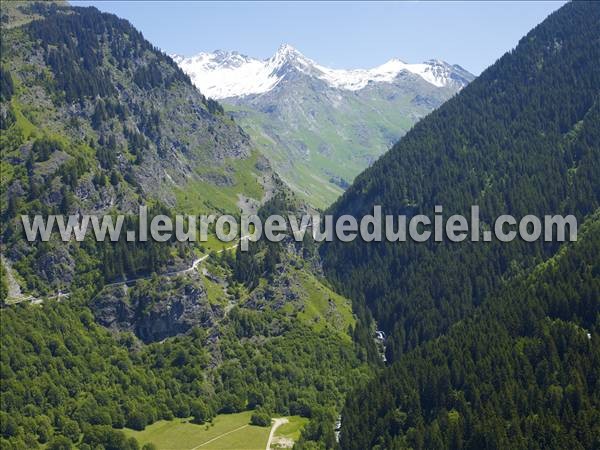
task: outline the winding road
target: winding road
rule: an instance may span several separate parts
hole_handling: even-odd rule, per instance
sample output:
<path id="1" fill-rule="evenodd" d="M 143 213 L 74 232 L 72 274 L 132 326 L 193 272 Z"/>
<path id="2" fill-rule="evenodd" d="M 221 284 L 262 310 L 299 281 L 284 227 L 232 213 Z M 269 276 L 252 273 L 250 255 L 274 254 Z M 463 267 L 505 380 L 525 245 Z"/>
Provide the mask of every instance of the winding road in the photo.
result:
<path id="1" fill-rule="evenodd" d="M 157 275 L 164 276 L 175 276 L 192 272 L 205 260 L 210 257 L 210 253 L 198 258 L 194 260 L 191 265 L 187 268 L 175 271 L 172 271 L 159 274 Z M 151 275 L 147 275 L 142 277 L 127 279 L 122 281 L 111 283 L 104 285 L 104 288 L 109 287 L 113 287 L 133 283 L 141 280 L 148 279 L 152 276 Z M 235 245 L 230 246 L 217 251 L 215 253 L 219 254 L 225 251 L 231 250 L 236 248 L 239 242 L 238 240 Z M 239 240 L 246 240 L 251 236 L 244 236 Z"/>
<path id="2" fill-rule="evenodd" d="M 34 304 L 42 304 L 45 300 L 67 298 L 71 294 L 67 292 L 59 292 L 55 295 L 46 297 L 37 297 L 30 295 L 26 296 L 21 293 L 20 287 L 12 275 L 11 268 L 7 260 L 2 256 L 1 263 L 7 273 L 7 277 L 9 280 L 9 287 L 10 289 L 8 297 L 5 302 L 6 305 L 13 305 L 28 301 Z M 175 276 L 191 272 L 197 269 L 198 266 L 210 256 L 210 254 L 206 254 L 194 260 L 189 268 L 158 274 L 161 276 Z M 142 280 L 149 279 L 152 275 L 148 275 L 135 278 L 131 278 L 116 282 L 104 285 L 103 288 L 120 286 L 130 284 Z M 239 238 L 234 245 L 219 250 L 215 253 L 219 254 L 225 251 L 231 250 L 236 248 L 239 242 L 250 239 L 253 235 L 249 234 Z M 305 230 L 312 225 L 308 224 L 301 227 L 297 230 L 293 232 L 294 234 Z M 10 291 L 16 294 L 13 296 Z"/>
<path id="3" fill-rule="evenodd" d="M 273 421 L 269 436 L 266 447 L 266 450 L 271 450 L 271 446 L 274 436 L 275 433 L 278 427 L 289 422 L 290 421 L 286 418 L 274 418 Z"/>
<path id="4" fill-rule="evenodd" d="M 33 304 L 41 304 L 46 300 L 66 298 L 70 296 L 70 293 L 59 292 L 55 295 L 44 297 L 36 297 L 32 295 L 25 296 L 21 292 L 20 287 L 12 275 L 11 271 L 12 269 L 6 260 L 2 256 L 2 263 L 9 279 L 11 283 L 13 295 L 9 292 L 9 295 L 5 304 L 10 305 L 18 304 L 27 301 Z M 190 266 L 184 269 L 158 274 L 161 276 L 167 276 L 169 277 L 189 273 L 197 269 L 201 263 L 211 256 L 209 253 L 194 260 Z M 120 286 L 134 283 L 142 280 L 149 279 L 152 275 L 147 275 L 139 277 L 130 278 L 120 281 L 104 285 L 103 288 Z M 230 250 L 235 249 L 240 241 L 249 239 L 252 235 L 244 235 L 233 245 L 216 251 L 217 254 Z"/>

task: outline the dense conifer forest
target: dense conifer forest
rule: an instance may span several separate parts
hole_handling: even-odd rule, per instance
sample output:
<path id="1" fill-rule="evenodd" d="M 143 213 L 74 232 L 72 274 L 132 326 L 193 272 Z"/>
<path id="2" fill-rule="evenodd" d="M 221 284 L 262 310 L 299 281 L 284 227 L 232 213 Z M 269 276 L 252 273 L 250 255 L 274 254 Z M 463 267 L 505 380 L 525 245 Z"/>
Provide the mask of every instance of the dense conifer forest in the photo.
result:
<path id="1" fill-rule="evenodd" d="M 484 302 L 472 315 L 452 326 L 447 334 L 424 344 L 401 356 L 396 363 L 348 400 L 343 415 L 342 447 L 350 449 L 376 448 L 381 449 L 474 449 L 489 448 L 534 449 L 597 448 L 600 444 L 600 258 L 600 221 L 597 213 L 588 220 L 578 241 L 563 248 L 553 257 L 537 266 L 529 273 L 518 276 Z"/>
<path id="2" fill-rule="evenodd" d="M 443 205 L 445 216 L 470 212 L 470 205 L 480 205 L 483 229 L 490 229 L 497 215 L 574 214 L 587 230 L 578 243 L 529 243 L 519 239 L 509 244 L 494 242 L 365 243 L 359 239 L 350 244 L 332 243 L 321 248 L 329 278 L 354 301 L 356 311 L 364 310 L 388 333 L 387 354 L 391 367 L 349 397 L 342 419 L 342 448 L 473 448 L 595 448 L 600 445 L 598 323 L 600 307 L 597 211 L 600 199 L 600 74 L 596 68 L 600 59 L 600 9 L 595 2 L 571 2 L 550 16 L 459 94 L 419 123 L 371 168 L 365 171 L 331 209 L 335 215 L 369 213 L 373 205 L 381 205 L 388 214 L 432 214 L 435 205 Z"/>
<path id="3" fill-rule="evenodd" d="M 600 9 L 597 4 L 576 2 L 566 5 L 523 38 L 516 49 L 506 54 L 459 94 L 419 123 L 371 168 L 365 171 L 331 209 L 333 215 L 352 214 L 358 217 L 372 213 L 373 205 L 381 205 L 385 214 L 433 215 L 435 205 L 442 205 L 445 218 L 453 214 L 469 215 L 471 205 L 479 205 L 483 231 L 491 228 L 496 217 L 502 214 L 511 214 L 519 219 L 525 215 L 574 214 L 580 223 L 600 205 L 600 99 L 600 75 L 596 68 L 600 55 Z M 514 276 L 556 252 L 558 244 L 541 241 L 530 243 L 518 239 L 508 244 L 495 240 L 489 243 L 453 242 L 367 242 L 357 239 L 350 243 L 334 242 L 322 248 L 326 269 L 331 279 L 362 308 L 366 305 L 382 328 L 390 333 L 387 359 L 394 360 L 404 352 L 443 333 L 454 323 L 467 315 L 499 286 L 503 279 Z"/>

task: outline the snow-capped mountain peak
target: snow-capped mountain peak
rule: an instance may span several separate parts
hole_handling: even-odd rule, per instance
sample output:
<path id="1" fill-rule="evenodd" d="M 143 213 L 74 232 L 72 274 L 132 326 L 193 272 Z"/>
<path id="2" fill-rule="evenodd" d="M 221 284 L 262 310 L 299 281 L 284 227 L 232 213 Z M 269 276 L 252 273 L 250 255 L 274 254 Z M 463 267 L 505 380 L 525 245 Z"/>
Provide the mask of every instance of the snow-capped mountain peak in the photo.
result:
<path id="1" fill-rule="evenodd" d="M 316 66 L 316 63 L 305 56 L 295 48 L 288 44 L 282 44 L 277 51 L 272 57 L 265 61 L 266 65 L 271 69 L 274 76 L 287 66 L 289 66 L 304 72 L 310 70 L 310 68 Z"/>
<path id="2" fill-rule="evenodd" d="M 282 44 L 271 58 L 264 60 L 255 59 L 239 53 L 220 50 L 210 53 L 201 53 L 188 59 L 174 54 L 173 58 L 190 77 L 195 85 L 207 96 L 219 99 L 265 93 L 274 88 L 292 69 L 322 80 L 334 88 L 354 91 L 362 89 L 372 82 L 391 83 L 403 72 L 415 74 L 427 82 L 437 87 L 451 86 L 461 88 L 472 80 L 473 76 L 459 66 L 453 66 L 439 60 L 432 60 L 419 64 L 408 64 L 396 58 L 372 69 L 333 69 L 320 65 L 305 56 L 289 44 Z"/>
<path id="3" fill-rule="evenodd" d="M 296 49 L 288 44 L 282 44 L 278 49 L 273 58 L 280 60 L 287 60 L 287 61 L 300 58 L 306 58 Z"/>

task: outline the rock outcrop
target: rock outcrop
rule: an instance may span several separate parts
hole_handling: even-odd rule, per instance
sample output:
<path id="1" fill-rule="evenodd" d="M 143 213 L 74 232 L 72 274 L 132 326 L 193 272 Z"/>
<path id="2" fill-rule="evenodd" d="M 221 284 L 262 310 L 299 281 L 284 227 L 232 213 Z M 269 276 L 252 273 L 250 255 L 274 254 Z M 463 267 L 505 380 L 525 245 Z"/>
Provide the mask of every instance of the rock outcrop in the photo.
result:
<path id="1" fill-rule="evenodd" d="M 160 341 L 166 338 L 187 332 L 196 326 L 208 328 L 214 325 L 215 319 L 223 314 L 221 308 L 210 305 L 205 289 L 198 274 L 188 274 L 175 277 L 156 277 L 152 279 L 139 281 L 134 286 L 120 285 L 106 287 L 91 303 L 90 306 L 98 323 L 114 331 L 131 331 L 140 339 L 146 343 Z"/>

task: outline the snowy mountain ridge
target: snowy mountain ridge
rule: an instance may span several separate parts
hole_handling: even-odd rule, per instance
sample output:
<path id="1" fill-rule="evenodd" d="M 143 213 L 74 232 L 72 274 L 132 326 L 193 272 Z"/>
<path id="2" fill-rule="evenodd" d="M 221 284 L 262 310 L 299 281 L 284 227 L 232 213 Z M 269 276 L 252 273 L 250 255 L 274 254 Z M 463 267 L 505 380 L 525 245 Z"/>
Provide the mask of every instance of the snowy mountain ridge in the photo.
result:
<path id="1" fill-rule="evenodd" d="M 283 44 L 272 57 L 265 60 L 255 59 L 239 53 L 219 50 L 212 53 L 200 53 L 192 57 L 172 56 L 177 63 L 190 77 L 192 81 L 203 94 L 216 99 L 239 97 L 255 94 L 260 94 L 270 91 L 285 77 L 286 69 L 291 68 L 324 81 L 332 87 L 344 90 L 355 91 L 363 89 L 370 83 L 392 83 L 402 72 L 408 72 L 418 76 L 435 87 L 450 87 L 460 89 L 470 82 L 473 76 L 459 65 L 451 65 L 441 60 L 431 60 L 418 64 L 410 64 L 397 59 L 392 59 L 381 65 L 371 69 L 334 69 L 323 66 L 308 58 L 288 44 Z"/>

